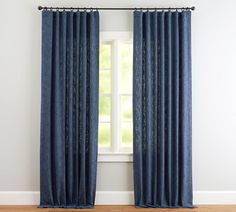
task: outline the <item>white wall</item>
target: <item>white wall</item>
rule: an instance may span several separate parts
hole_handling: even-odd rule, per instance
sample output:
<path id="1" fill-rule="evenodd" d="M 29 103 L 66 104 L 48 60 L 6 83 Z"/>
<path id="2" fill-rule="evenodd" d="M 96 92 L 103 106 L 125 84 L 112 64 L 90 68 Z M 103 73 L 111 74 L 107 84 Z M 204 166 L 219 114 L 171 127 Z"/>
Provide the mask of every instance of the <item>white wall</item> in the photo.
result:
<path id="1" fill-rule="evenodd" d="M 162 6 L 166 7 L 173 6 L 196 6 L 196 11 L 193 12 L 192 21 L 193 84 L 193 174 L 194 190 L 201 191 L 236 191 L 236 96 L 236 14 L 235 10 L 236 4 L 235 0 L 222 1 L 218 0 L 200 0 L 196 1 L 178 0 L 156 0 L 120 0 L 114 1 L 102 0 L 98 1 L 92 0 L 62 0 L 58 1 L 48 0 L 0 0 L 0 7 L 0 191 L 39 191 L 39 128 L 40 106 L 40 53 L 41 31 L 41 18 L 40 13 L 37 9 L 37 5 L 50 6 L 108 6 L 133 7 Z M 127 191 L 132 190 L 132 163 L 100 163 L 98 169 L 98 191 Z M 132 15 L 128 12 L 116 12 L 101 12 L 101 29 L 105 31 L 128 30 L 132 29 Z"/>

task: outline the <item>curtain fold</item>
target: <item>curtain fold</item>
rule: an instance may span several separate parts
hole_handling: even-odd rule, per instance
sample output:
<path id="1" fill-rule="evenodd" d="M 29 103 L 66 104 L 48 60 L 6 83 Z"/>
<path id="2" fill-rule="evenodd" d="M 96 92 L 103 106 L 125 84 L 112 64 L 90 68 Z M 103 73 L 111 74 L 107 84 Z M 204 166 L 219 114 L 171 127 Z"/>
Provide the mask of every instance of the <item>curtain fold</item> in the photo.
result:
<path id="1" fill-rule="evenodd" d="M 133 97 L 134 151 L 134 178 L 135 206 L 140 207 L 193 207 L 192 202 L 192 182 L 191 141 L 191 11 L 173 12 L 150 12 L 134 11 L 134 47 L 133 70 Z"/>
<path id="2" fill-rule="evenodd" d="M 57 207 L 88 208 L 93 207 L 94 203 L 96 186 L 97 152 L 98 118 L 98 81 L 99 77 L 98 73 L 99 69 L 99 15 L 97 11 L 86 12 L 46 11 L 42 11 L 42 82 L 41 105 L 41 136 L 40 159 L 40 207 Z"/>

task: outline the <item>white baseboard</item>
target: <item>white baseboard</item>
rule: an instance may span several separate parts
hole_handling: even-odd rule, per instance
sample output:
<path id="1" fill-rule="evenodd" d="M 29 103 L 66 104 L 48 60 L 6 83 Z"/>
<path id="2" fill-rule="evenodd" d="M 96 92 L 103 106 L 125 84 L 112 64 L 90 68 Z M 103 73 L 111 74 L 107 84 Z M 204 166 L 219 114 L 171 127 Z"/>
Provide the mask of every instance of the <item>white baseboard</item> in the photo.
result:
<path id="1" fill-rule="evenodd" d="M 96 196 L 95 204 L 98 205 L 133 205 L 134 203 L 134 196 L 132 191 L 97 191 Z"/>
<path id="2" fill-rule="evenodd" d="M 0 205 L 38 205 L 39 203 L 39 191 L 0 191 Z"/>
<path id="3" fill-rule="evenodd" d="M 205 204 L 209 205 L 214 204 L 214 205 L 221 204 L 236 204 L 236 191 L 194 191 L 193 195 L 194 197 L 194 204 L 197 205 L 205 205 Z M 0 205 L 39 205 L 39 191 L 0 191 Z M 133 205 L 134 202 L 133 197 L 133 191 L 97 191 L 96 196 L 96 200 L 95 204 L 98 205 Z"/>
<path id="4" fill-rule="evenodd" d="M 194 193 L 193 191 L 193 196 L 194 204 L 199 205 L 209 205 L 214 204 L 212 205 L 229 204 L 236 204 L 236 191 L 195 191 Z"/>

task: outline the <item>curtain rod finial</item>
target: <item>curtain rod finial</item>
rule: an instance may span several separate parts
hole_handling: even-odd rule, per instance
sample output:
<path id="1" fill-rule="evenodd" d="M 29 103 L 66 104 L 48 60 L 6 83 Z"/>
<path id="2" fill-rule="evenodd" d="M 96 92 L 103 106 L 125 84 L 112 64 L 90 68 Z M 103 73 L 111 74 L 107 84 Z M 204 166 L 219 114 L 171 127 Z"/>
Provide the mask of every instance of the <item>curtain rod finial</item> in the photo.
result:
<path id="1" fill-rule="evenodd" d="M 193 6 L 190 8 L 194 11 L 196 9 L 195 6 Z"/>
<path id="2" fill-rule="evenodd" d="M 38 10 L 42 10 L 44 8 L 42 6 L 38 6 Z"/>

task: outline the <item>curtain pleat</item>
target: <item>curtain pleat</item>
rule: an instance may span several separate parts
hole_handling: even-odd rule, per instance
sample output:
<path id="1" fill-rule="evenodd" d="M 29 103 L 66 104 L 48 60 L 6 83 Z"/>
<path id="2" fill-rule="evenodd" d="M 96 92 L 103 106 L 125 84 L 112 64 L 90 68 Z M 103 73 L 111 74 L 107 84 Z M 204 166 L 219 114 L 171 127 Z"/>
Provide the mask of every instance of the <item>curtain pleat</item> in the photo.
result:
<path id="1" fill-rule="evenodd" d="M 40 160 L 41 167 L 40 182 L 41 183 L 40 190 L 41 194 L 40 207 L 60 207 L 83 208 L 93 207 L 95 198 L 96 182 L 97 154 L 98 116 L 98 80 L 99 36 L 99 16 L 98 12 L 76 12 L 42 11 L 42 76 L 41 121 L 41 137 Z"/>
<path id="2" fill-rule="evenodd" d="M 192 202 L 192 180 L 191 149 L 191 11 L 173 12 L 150 12 L 134 11 L 134 42 L 133 75 L 133 84 L 134 146 L 134 181 L 135 203 L 136 207 L 193 207 Z"/>

